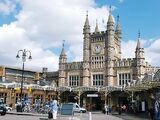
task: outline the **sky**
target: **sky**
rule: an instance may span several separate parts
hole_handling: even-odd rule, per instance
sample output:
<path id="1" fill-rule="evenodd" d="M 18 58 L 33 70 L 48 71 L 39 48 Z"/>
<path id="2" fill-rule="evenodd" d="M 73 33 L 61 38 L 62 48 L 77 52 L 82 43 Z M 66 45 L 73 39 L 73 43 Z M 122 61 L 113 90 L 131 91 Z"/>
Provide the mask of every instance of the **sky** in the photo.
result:
<path id="1" fill-rule="evenodd" d="M 33 59 L 25 61 L 25 69 L 30 70 L 38 71 L 42 71 L 43 66 L 44 67 L 48 68 L 48 71 L 57 71 L 58 67 L 59 57 L 62 47 L 63 40 L 65 40 L 65 50 L 68 58 L 68 62 L 77 61 L 82 61 L 83 55 L 83 26 L 85 21 L 86 13 L 88 10 L 89 20 L 92 32 L 94 31 L 97 18 L 99 26 L 101 31 L 104 31 L 106 26 L 109 13 L 109 6 L 112 6 L 112 14 L 116 25 L 117 15 L 121 16 L 120 17 L 120 21 L 122 32 L 122 58 L 133 58 L 135 53 L 136 44 L 138 37 L 138 30 L 141 34 L 140 38 L 141 44 L 144 48 L 146 61 L 153 66 L 160 66 L 160 23 L 159 25 L 160 18 L 160 14 L 158 13 L 160 10 L 160 0 L 33 0 L 11 0 L 0 0 L 0 66 L 15 67 L 21 69 L 22 63 L 22 59 L 16 59 L 16 57 L 18 50 L 23 50 L 25 49 L 30 51 Z"/>

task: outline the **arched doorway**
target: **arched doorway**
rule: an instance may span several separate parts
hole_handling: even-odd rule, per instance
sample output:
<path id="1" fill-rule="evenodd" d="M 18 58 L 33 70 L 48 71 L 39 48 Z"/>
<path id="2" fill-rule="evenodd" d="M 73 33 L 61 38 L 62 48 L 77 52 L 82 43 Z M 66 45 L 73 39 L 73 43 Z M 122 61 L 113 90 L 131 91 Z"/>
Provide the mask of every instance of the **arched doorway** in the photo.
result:
<path id="1" fill-rule="evenodd" d="M 81 96 L 81 105 L 82 103 L 84 107 L 89 111 L 102 110 L 103 104 L 105 103 L 101 100 L 101 96 L 99 92 L 95 91 L 88 91 L 84 92 Z"/>
<path id="2" fill-rule="evenodd" d="M 128 98 L 129 94 L 127 92 L 123 91 L 114 91 L 110 93 L 111 101 L 110 100 L 111 104 L 110 102 L 113 113 L 114 111 L 118 111 L 118 108 L 124 106 L 125 105 L 128 110 L 129 106 L 129 102 Z"/>

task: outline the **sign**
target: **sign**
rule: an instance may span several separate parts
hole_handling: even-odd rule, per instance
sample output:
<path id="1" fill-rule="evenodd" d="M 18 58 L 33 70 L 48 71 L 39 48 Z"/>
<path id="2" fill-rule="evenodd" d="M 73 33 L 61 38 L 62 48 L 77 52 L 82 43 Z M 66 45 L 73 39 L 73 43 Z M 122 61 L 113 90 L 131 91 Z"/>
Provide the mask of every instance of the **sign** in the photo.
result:
<path id="1" fill-rule="evenodd" d="M 142 108 L 143 113 L 145 110 L 145 102 L 143 101 L 141 102 Z"/>
<path id="2" fill-rule="evenodd" d="M 65 103 L 62 105 L 61 111 L 61 115 L 74 115 L 73 109 L 74 105 L 75 104 Z"/>
<path id="3" fill-rule="evenodd" d="M 87 94 L 87 97 L 98 97 L 98 94 Z"/>

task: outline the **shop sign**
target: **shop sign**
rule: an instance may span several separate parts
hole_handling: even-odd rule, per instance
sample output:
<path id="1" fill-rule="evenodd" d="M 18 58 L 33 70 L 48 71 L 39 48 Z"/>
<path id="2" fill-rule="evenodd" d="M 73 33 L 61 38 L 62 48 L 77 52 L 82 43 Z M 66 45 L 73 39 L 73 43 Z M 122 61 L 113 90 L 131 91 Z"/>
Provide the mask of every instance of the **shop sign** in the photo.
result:
<path id="1" fill-rule="evenodd" d="M 87 97 L 98 97 L 98 94 L 87 94 Z"/>

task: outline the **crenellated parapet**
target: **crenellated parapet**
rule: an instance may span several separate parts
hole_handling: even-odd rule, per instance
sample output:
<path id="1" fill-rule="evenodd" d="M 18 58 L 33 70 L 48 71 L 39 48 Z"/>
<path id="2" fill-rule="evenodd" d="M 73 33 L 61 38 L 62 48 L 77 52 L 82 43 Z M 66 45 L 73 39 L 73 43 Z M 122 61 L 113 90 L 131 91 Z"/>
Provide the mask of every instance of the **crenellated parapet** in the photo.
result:
<path id="1" fill-rule="evenodd" d="M 115 66 L 116 67 L 127 67 L 132 66 L 133 62 L 134 62 L 132 58 L 122 58 L 124 59 L 115 60 L 115 64 L 114 62 Z"/>
<path id="2" fill-rule="evenodd" d="M 70 63 L 67 63 L 66 66 L 66 70 L 69 70 L 67 71 L 72 70 L 79 70 L 83 69 L 83 62 L 74 62 Z"/>
<path id="3" fill-rule="evenodd" d="M 104 35 L 106 34 L 106 31 L 98 31 L 100 32 L 95 32 L 91 33 L 91 36 Z"/>
<path id="4" fill-rule="evenodd" d="M 100 31 L 102 32 L 95 32 L 97 33 L 93 32 L 90 37 L 92 43 L 97 42 L 101 42 L 105 41 L 106 33 L 105 31 Z"/>

